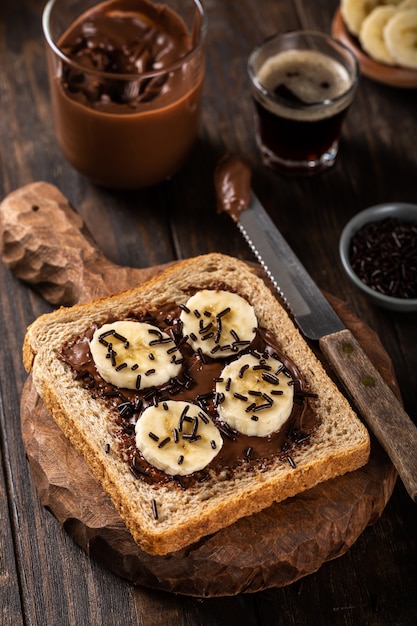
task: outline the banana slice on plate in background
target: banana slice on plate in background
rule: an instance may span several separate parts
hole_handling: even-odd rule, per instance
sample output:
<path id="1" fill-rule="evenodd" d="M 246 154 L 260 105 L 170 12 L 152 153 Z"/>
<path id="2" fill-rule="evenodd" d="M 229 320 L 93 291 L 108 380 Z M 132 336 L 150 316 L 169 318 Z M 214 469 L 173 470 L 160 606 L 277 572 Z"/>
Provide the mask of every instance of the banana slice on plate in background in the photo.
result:
<path id="1" fill-rule="evenodd" d="M 210 418 L 199 406 L 187 402 L 170 400 L 147 408 L 138 420 L 135 427 L 136 439 L 136 445 L 144 457 L 149 463 L 168 474 L 184 476 L 200 470 L 207 466 L 222 448 L 223 441 L 218 429 Z"/>
<path id="2" fill-rule="evenodd" d="M 417 0 L 402 0 L 397 6 L 398 9 L 401 10 L 412 8 L 417 8 Z"/>
<path id="3" fill-rule="evenodd" d="M 359 36 L 361 26 L 364 20 L 371 11 L 379 4 L 379 0 L 371 0 L 367 1 L 363 0 L 341 0 L 340 9 L 343 20 L 350 33 L 356 36 Z"/>
<path id="4" fill-rule="evenodd" d="M 183 324 L 183 334 L 188 336 L 188 341 L 195 352 L 199 351 L 213 358 L 223 358 L 235 355 L 248 347 L 255 337 L 258 323 L 253 307 L 242 297 L 238 294 L 222 290 L 202 290 L 195 293 L 182 307 L 180 318 Z"/>
<path id="5" fill-rule="evenodd" d="M 389 52 L 395 60 L 397 64 L 407 68 L 417 70 L 417 8 L 408 8 L 410 9 L 400 10 L 389 20 L 384 29 L 384 36 L 387 48 Z"/>
<path id="6" fill-rule="evenodd" d="M 388 5 L 398 5 L 401 0 L 341 0 L 340 8 L 343 20 L 351 34 L 359 37 L 362 24 L 365 19 L 376 7 Z"/>
<path id="7" fill-rule="evenodd" d="M 232 428 L 246 435 L 264 437 L 278 431 L 288 419 L 292 411 L 294 399 L 294 384 L 288 372 L 280 361 L 271 355 L 261 359 L 251 353 L 243 355 L 226 365 L 222 371 L 220 382 L 216 382 L 216 391 L 221 399 L 218 408 L 219 417 Z"/>
<path id="8" fill-rule="evenodd" d="M 181 370 L 182 356 L 171 337 L 155 326 L 144 322 L 125 320 L 103 325 L 95 331 L 90 344 L 90 349 L 97 371 L 104 380 L 120 388 L 139 390 L 150 387 L 162 385 L 178 375 Z"/>
<path id="9" fill-rule="evenodd" d="M 359 39 L 361 46 L 366 53 L 377 61 L 390 65 L 394 65 L 396 61 L 389 51 L 384 38 L 384 29 L 386 25 L 396 12 L 396 7 L 389 5 L 377 7 L 371 11 L 364 20 L 360 28 Z"/>

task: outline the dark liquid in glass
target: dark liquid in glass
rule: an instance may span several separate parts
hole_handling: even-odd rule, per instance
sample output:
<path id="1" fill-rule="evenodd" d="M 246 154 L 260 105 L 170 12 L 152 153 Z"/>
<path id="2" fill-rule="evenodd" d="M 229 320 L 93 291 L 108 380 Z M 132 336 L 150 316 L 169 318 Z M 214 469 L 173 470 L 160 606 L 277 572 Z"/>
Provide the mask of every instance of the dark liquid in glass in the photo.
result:
<path id="1" fill-rule="evenodd" d="M 350 87 L 351 83 L 348 73 L 340 63 L 318 51 L 304 50 L 288 50 L 268 59 L 260 69 L 258 75 L 259 82 L 266 88 L 266 92 L 255 92 L 254 97 L 258 121 L 258 137 L 264 157 L 272 166 L 275 162 L 315 163 L 325 155 L 335 153 L 328 159 L 334 158 L 343 120 L 351 100 Z"/>
<path id="2" fill-rule="evenodd" d="M 260 141 L 267 150 L 285 160 L 292 161 L 315 161 L 323 154 L 328 151 L 339 137 L 342 123 L 346 113 L 346 109 L 328 118 L 312 121 L 301 121 L 282 117 L 271 112 L 255 101 L 258 118 L 258 126 Z"/>

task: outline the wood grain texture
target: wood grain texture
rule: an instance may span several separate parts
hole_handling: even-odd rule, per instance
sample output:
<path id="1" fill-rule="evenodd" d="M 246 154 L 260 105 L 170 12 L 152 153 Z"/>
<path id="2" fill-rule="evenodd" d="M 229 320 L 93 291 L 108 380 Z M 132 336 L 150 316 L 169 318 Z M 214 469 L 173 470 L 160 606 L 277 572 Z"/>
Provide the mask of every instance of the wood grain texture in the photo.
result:
<path id="1" fill-rule="evenodd" d="M 323 337 L 319 342 L 320 347 L 327 358 L 367 424 L 384 448 L 398 471 L 408 492 L 413 501 L 417 503 L 417 428 L 404 410 L 401 404 L 387 385 L 378 371 L 349 330 L 345 329 L 337 333 Z"/>
<path id="2" fill-rule="evenodd" d="M 50 303 L 56 305 L 68 305 L 84 302 L 129 288 L 155 273 L 154 269 L 140 269 L 115 265 L 107 259 L 97 246 L 81 217 L 77 214 L 57 187 L 44 182 L 35 182 L 13 191 L 4 198 L 0 206 L 0 248 L 3 261 L 12 271 L 16 277 L 31 285 Z"/>
<path id="3" fill-rule="evenodd" d="M 254 190 L 320 288 L 339 297 L 376 336 L 390 355 L 406 410 L 417 424 L 417 326 L 415 316 L 376 309 L 350 284 L 339 261 L 337 243 L 343 226 L 358 210 L 387 201 L 417 202 L 415 175 L 417 168 L 417 90 L 396 88 L 362 77 L 354 101 L 344 124 L 337 163 L 325 175 L 302 180 L 282 178 L 261 165 L 253 133 L 252 108 L 246 72 L 247 54 L 262 38 L 277 31 L 301 27 L 329 32 L 340 0 L 295 0 L 288 2 L 273 0 L 204 0 L 208 12 L 207 65 L 200 138 L 189 164 L 172 181 L 142 193 L 116 194 L 91 185 L 74 171 L 61 155 L 54 136 L 41 25 L 44 0 L 0 0 L 0 199 L 34 180 L 53 183 L 70 199 L 106 257 L 119 266 L 145 268 L 217 250 L 249 261 L 254 259 L 231 223 L 214 214 L 213 164 L 226 149 L 245 157 L 253 169 Z M 0 505 L 2 536 L 0 622 L 5 626 L 23 623 L 32 626 L 125 626 L 174 624 L 178 626 L 310 626 L 348 626 L 360 624 L 409 626 L 414 623 L 417 610 L 417 509 L 399 480 L 380 520 L 366 529 L 344 556 L 325 563 L 318 571 L 288 586 L 226 598 L 193 598 L 132 585 L 99 564 L 75 544 L 52 515 L 41 505 L 21 441 L 20 398 L 26 376 L 21 361 L 21 347 L 26 326 L 53 307 L 0 263 L 0 324 L 4 357 L 0 362 L 0 489 L 5 490 Z"/>
<path id="4" fill-rule="evenodd" d="M 16 626 L 20 626 L 23 622 L 21 612 L 20 599 L 18 591 L 13 583 L 13 578 L 16 574 L 13 550 L 13 533 L 10 521 L 14 517 L 12 509 L 14 503 L 8 502 L 6 486 L 1 476 L 0 481 L 0 544 L 1 566 L 0 574 L 1 594 L 1 603 L 8 609 L 8 613 Z M 2 513 L 9 510 L 12 514 L 9 519 Z M 0 463 L 5 462 L 0 453 Z M 9 571 L 11 575 L 4 575 Z"/>

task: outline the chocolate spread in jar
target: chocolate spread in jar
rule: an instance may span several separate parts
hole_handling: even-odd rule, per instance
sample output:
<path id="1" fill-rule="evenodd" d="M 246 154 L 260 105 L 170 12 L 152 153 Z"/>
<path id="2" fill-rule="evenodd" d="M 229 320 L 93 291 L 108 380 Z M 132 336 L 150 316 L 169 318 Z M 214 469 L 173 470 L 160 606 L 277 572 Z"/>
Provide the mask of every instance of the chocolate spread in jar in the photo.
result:
<path id="1" fill-rule="evenodd" d="M 238 223 L 242 211 L 248 207 L 250 196 L 251 170 L 241 159 L 234 155 L 226 154 L 220 160 L 216 168 L 214 176 L 214 182 L 217 200 L 217 211 L 227 213 Z"/>
<path id="2" fill-rule="evenodd" d="M 140 391 L 117 388 L 103 380 L 97 372 L 90 351 L 89 342 L 98 326 L 93 325 L 85 331 L 83 335 L 62 347 L 60 358 L 70 366 L 76 378 L 93 396 L 102 398 L 111 408 L 115 417 L 113 433 L 115 440 L 111 445 L 117 445 L 122 458 L 129 466 L 133 474 L 155 484 L 177 484 L 184 488 L 207 479 L 223 479 L 242 466 L 247 471 L 263 470 L 279 456 L 286 462 L 292 463 L 291 450 L 307 442 L 319 422 L 310 402 L 310 397 L 304 377 L 297 367 L 280 349 L 274 336 L 267 330 L 259 328 L 252 344 L 246 351 L 272 354 L 280 359 L 294 385 L 294 403 L 292 412 L 286 424 L 278 431 L 266 437 L 247 436 L 231 429 L 219 419 L 216 407 L 215 383 L 228 359 L 214 359 L 194 352 L 189 345 L 183 341 L 181 324 L 179 320 L 180 310 L 174 303 L 156 310 L 132 312 L 126 318 L 154 324 L 172 337 L 181 350 L 184 360 L 182 372 L 179 377 L 159 387 Z M 223 445 L 218 454 L 205 469 L 188 476 L 171 476 L 151 465 L 143 458 L 135 443 L 135 425 L 146 406 L 169 399 L 196 403 L 210 415 L 222 434 Z M 109 316 L 103 323 L 110 323 L 117 320 Z"/>
<path id="3" fill-rule="evenodd" d="M 150 0 L 110 0 L 99 4 L 79 17 L 60 38 L 57 45 L 70 62 L 66 63 L 50 52 L 51 92 L 57 138 L 65 156 L 74 167 L 94 182 L 108 187 L 121 188 L 138 188 L 152 185 L 173 175 L 184 163 L 197 137 L 199 120 L 201 91 L 204 69 L 204 30 L 201 41 L 196 42 L 181 17 L 165 5 L 155 4 Z M 195 9 L 196 24 L 203 19 Z"/>

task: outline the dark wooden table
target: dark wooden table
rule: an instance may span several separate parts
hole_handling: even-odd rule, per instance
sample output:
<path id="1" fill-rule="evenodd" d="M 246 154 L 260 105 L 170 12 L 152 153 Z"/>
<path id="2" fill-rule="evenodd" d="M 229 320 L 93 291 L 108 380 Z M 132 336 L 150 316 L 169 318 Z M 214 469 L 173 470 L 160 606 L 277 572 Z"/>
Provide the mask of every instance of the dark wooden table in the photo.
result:
<path id="1" fill-rule="evenodd" d="M 259 40 L 275 31 L 303 26 L 329 32 L 337 0 L 290 1 L 278 0 L 205 0 L 209 21 L 207 69 L 200 140 L 188 165 L 170 182 L 141 193 L 115 193 L 96 188 L 78 175 L 63 159 L 54 138 L 41 30 L 42 0 L 0 0 L 0 197 L 29 182 L 43 180 L 56 184 L 78 210 L 104 252 L 116 264 L 145 267 L 216 250 L 251 261 L 251 254 L 231 223 L 216 214 L 212 176 L 217 157 L 226 150 L 245 156 L 253 168 L 253 186 L 271 215 L 321 288 L 344 300 L 355 314 L 378 333 L 394 364 L 406 410 L 417 423 L 417 314 L 396 314 L 372 307 L 349 283 L 338 259 L 338 240 L 343 225 L 359 210 L 378 203 L 390 201 L 417 202 L 417 91 L 386 87 L 363 78 L 343 132 L 338 162 L 331 171 L 311 179 L 285 179 L 261 166 L 252 131 L 252 112 L 244 64 L 251 49 Z M 234 597 L 203 600 L 166 594 L 132 586 L 93 561 L 69 538 L 52 515 L 41 506 L 25 456 L 20 430 L 19 399 L 26 376 L 21 359 L 21 346 L 27 324 L 52 307 L 0 263 L 0 316 L 4 349 L 1 361 L 0 446 L 0 622 L 4 625 L 162 625 L 297 624 L 336 624 L 409 625 L 417 621 L 417 506 L 411 502 L 400 480 L 380 520 L 367 528 L 346 555 L 324 565 L 318 572 L 288 587 Z"/>

